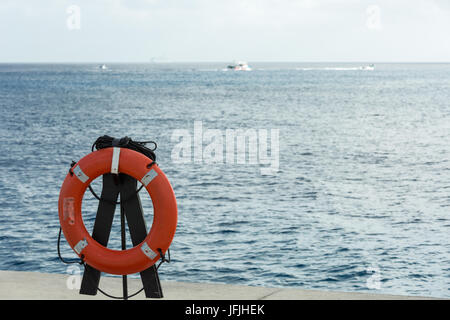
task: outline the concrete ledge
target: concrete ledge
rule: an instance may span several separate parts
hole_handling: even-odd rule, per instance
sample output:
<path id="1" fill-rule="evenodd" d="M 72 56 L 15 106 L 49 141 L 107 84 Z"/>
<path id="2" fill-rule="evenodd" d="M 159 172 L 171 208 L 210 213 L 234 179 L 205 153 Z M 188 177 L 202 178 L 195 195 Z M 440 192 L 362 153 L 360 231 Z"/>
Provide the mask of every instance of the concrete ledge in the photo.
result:
<path id="1" fill-rule="evenodd" d="M 272 288 L 235 285 L 202 283 L 194 283 L 162 281 L 163 292 L 166 300 L 379 300 L 434 299 L 432 298 L 363 293 L 336 292 L 312 290 L 305 290 L 286 288 Z M 62 274 L 51 274 L 34 272 L 0 271 L 0 299 L 5 300 L 9 299 L 32 300 L 77 300 L 110 299 L 99 293 L 95 296 L 80 295 L 77 289 L 68 290 L 67 282 L 70 276 Z M 121 296 L 122 285 L 121 278 L 109 277 L 101 277 L 100 288 L 112 295 Z M 140 279 L 128 279 L 129 295 L 142 288 Z M 145 294 L 142 292 L 131 299 L 145 299 Z"/>

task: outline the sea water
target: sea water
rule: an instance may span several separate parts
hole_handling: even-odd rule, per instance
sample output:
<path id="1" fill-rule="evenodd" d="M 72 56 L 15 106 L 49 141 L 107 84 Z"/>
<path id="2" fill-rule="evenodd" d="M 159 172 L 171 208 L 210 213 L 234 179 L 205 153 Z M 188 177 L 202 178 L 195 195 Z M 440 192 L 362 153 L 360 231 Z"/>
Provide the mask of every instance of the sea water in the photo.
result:
<path id="1" fill-rule="evenodd" d="M 360 69 L 358 63 L 254 63 L 250 72 L 223 71 L 227 63 L 108 64 L 104 71 L 95 64 L 0 64 L 0 269 L 60 273 L 69 272 L 57 257 L 56 244 L 59 226 L 57 205 L 60 187 L 73 161 L 89 153 L 96 138 L 105 134 L 116 137 L 128 136 L 136 140 L 153 140 L 157 142 L 157 162 L 172 184 L 178 203 L 178 226 L 171 248 L 171 263 L 160 267 L 161 280 L 212 282 L 244 285 L 450 297 L 450 64 L 376 64 L 373 71 Z M 212 128 L 225 136 L 227 130 L 279 132 L 278 138 L 268 141 L 278 155 L 277 172 L 263 175 L 260 163 L 251 162 L 248 154 L 245 162 L 209 161 L 194 157 L 194 144 L 191 156 L 179 162 L 175 150 L 181 138 L 174 133 L 182 131 L 195 138 L 195 123 L 202 125 L 203 133 Z M 83 198 L 83 218 L 88 230 L 92 229 L 98 202 L 88 191 Z M 115 218 L 109 246 L 120 250 L 120 218 Z M 152 221 L 152 202 L 145 192 L 140 193 L 149 229 Z M 76 257 L 64 240 L 61 248 L 64 258 Z M 99 193 L 102 185 L 99 178 L 92 186 Z"/>

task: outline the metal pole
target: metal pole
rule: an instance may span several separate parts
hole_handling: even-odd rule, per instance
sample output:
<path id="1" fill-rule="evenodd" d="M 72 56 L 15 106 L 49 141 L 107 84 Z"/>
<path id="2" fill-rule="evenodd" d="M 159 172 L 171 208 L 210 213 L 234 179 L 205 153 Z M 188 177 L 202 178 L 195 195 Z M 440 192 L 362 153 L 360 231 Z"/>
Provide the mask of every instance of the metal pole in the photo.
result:
<path id="1" fill-rule="evenodd" d="M 148 234 L 144 217 L 143 210 L 140 199 L 139 194 L 136 193 L 137 187 L 137 180 L 132 177 L 125 174 L 120 174 L 121 180 L 122 182 L 120 194 L 121 199 L 127 199 L 122 204 L 131 241 L 133 246 L 137 246 L 145 239 Z M 159 278 L 155 264 L 150 267 L 140 272 L 141 279 L 143 284 L 145 295 L 148 298 L 163 298 L 163 294 Z"/>
<path id="2" fill-rule="evenodd" d="M 121 219 L 121 238 L 122 250 L 126 250 L 126 243 L 125 224 L 125 213 L 123 207 L 121 203 L 121 215 L 120 213 Z M 128 294 L 127 279 L 127 275 L 123 275 L 122 278 L 123 290 L 123 294 L 124 300 L 127 300 Z"/>

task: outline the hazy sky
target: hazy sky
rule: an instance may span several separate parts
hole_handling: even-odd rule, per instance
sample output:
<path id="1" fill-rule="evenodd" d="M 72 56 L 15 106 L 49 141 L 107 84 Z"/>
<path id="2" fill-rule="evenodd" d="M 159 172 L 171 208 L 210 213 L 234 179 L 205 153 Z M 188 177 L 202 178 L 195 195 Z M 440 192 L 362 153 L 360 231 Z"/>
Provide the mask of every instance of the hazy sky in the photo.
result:
<path id="1" fill-rule="evenodd" d="M 251 61 L 366 61 L 370 62 L 391 61 L 450 61 L 450 0 L 246 0 L 4 0 L 0 0 L 0 62 L 148 62 L 151 58 L 174 61 L 231 61 L 236 59 Z"/>

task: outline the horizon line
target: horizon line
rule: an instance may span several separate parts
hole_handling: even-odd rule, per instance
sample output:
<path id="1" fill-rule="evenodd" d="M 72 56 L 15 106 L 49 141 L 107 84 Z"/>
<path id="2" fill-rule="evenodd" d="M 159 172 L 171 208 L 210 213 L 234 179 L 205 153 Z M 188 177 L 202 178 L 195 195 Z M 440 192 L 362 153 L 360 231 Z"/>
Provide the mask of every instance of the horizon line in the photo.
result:
<path id="1" fill-rule="evenodd" d="M 0 64 L 104 64 L 108 63 L 111 64 L 154 64 L 177 63 L 227 63 L 234 60 L 163 60 L 161 61 L 89 61 L 0 61 Z M 284 60 L 255 60 L 253 61 L 244 59 L 243 61 L 254 63 L 368 63 L 391 64 L 411 63 L 434 64 L 446 64 L 450 63 L 450 61 L 380 61 L 364 60 L 346 61 L 338 60 L 318 61 Z"/>

